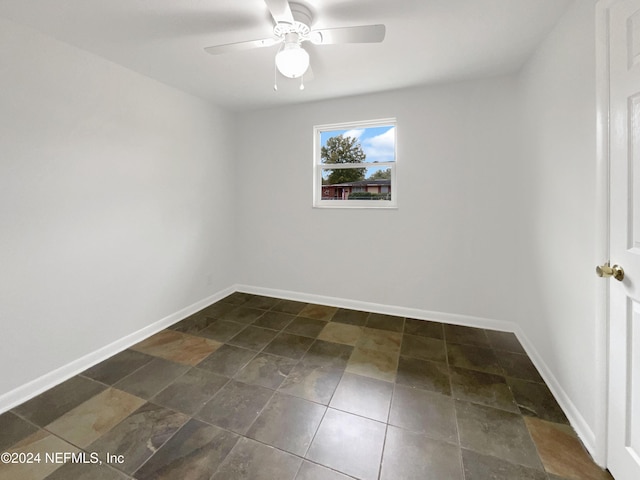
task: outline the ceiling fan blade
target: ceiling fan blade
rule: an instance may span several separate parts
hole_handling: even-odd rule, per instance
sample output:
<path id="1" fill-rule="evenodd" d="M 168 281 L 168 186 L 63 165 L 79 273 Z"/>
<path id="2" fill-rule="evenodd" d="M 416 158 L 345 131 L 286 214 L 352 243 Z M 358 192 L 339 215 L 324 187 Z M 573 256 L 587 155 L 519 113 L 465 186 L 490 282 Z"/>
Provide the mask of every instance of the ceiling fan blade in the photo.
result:
<path id="1" fill-rule="evenodd" d="M 280 42 L 282 39 L 273 38 L 233 43 L 208 47 L 203 50 L 212 55 L 217 55 L 259 48 L 268 47 Z"/>
<path id="2" fill-rule="evenodd" d="M 348 27 L 337 28 L 316 30 L 312 31 L 310 35 L 310 39 L 313 44 L 320 45 L 350 43 L 378 43 L 383 41 L 385 37 L 386 29 L 385 25 L 372 25 Z"/>
<path id="3" fill-rule="evenodd" d="M 270 11 L 273 18 L 276 23 L 286 23 L 293 24 L 294 18 L 289 4 L 287 0 L 264 0 L 267 6 Z"/>

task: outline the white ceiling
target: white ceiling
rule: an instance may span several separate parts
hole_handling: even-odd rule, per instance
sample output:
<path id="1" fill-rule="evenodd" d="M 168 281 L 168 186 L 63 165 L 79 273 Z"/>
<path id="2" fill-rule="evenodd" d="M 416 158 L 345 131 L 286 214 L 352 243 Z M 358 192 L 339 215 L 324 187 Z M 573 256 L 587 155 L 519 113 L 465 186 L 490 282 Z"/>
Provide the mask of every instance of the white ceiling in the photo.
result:
<path id="1" fill-rule="evenodd" d="M 384 43 L 316 46 L 304 43 L 310 54 L 314 77 L 301 92 L 298 82 L 279 76 L 277 93 L 273 91 L 276 46 L 213 57 L 202 50 L 207 46 L 270 37 L 274 23 L 263 0 L 0 0 L 0 16 L 35 29 L 160 81 L 209 100 L 232 110 L 243 110 L 428 84 L 454 81 L 513 72 L 523 64 L 573 0 L 297 0 L 311 8 L 315 18 L 313 27 L 325 28 L 382 23 L 388 28 Z"/>

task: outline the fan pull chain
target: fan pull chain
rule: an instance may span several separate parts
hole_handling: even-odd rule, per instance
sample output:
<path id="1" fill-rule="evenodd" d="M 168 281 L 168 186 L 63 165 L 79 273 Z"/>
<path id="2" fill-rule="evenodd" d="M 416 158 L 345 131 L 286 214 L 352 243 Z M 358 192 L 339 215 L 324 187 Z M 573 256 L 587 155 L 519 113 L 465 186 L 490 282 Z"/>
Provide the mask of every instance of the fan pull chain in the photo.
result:
<path id="1" fill-rule="evenodd" d="M 278 89 L 277 82 L 277 72 L 276 70 L 277 68 L 274 60 L 274 84 L 273 89 L 276 93 Z"/>
<path id="2" fill-rule="evenodd" d="M 274 85 L 273 89 L 277 92 L 278 91 L 277 80 L 277 64 L 274 57 Z M 284 43 L 280 45 L 278 49 L 278 53 L 284 49 Z"/>

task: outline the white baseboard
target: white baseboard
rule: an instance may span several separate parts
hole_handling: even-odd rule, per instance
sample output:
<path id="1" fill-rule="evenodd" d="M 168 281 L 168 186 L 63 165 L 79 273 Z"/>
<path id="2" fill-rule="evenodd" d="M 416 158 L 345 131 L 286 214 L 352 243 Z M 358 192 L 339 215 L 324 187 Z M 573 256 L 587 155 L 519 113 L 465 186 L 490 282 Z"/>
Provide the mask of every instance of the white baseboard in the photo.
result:
<path id="1" fill-rule="evenodd" d="M 513 332 L 516 325 L 511 322 L 459 314 L 455 314 L 374 303 L 313 294 L 245 285 L 240 284 L 235 286 L 236 290 L 241 292 L 293 300 L 297 301 L 327 305 L 336 307 L 367 311 L 377 313 L 400 316 L 424 320 L 431 320 L 446 323 L 495 330 Z"/>
<path id="2" fill-rule="evenodd" d="M 539 353 L 533 344 L 526 335 L 520 326 L 516 325 L 515 333 L 525 350 L 554 396 L 575 431 L 589 453 L 598 463 L 602 463 L 598 451 L 598 445 L 596 441 L 596 435 L 574 404 Z"/>
<path id="3" fill-rule="evenodd" d="M 0 414 L 16 406 L 57 385 L 79 373 L 124 350 L 158 332 L 191 315 L 234 292 L 235 287 L 228 287 L 186 307 L 145 327 L 139 330 L 119 339 L 65 365 L 43 375 L 11 391 L 0 396 Z"/>
<path id="4" fill-rule="evenodd" d="M 189 316 L 236 291 L 299 301 L 374 312 L 379 313 L 440 322 L 515 333 L 566 415 L 571 424 L 589 452 L 594 456 L 596 449 L 596 439 L 593 431 L 580 413 L 519 325 L 511 322 L 472 316 L 409 308 L 291 291 L 243 285 L 234 285 L 199 301 L 97 350 L 48 373 L 1 396 L 0 397 L 0 413 L 7 411 L 83 371 Z"/>

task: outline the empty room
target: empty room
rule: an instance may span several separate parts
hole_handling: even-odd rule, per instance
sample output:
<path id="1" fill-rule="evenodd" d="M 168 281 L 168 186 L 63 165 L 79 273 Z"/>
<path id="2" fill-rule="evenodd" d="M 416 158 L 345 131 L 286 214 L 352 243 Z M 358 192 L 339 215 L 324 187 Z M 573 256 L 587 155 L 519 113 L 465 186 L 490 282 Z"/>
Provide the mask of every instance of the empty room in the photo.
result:
<path id="1" fill-rule="evenodd" d="M 0 480 L 141 480 L 145 479 L 216 480 L 634 480 L 640 478 L 640 263 L 639 199 L 640 143 L 640 0 L 0 0 Z"/>

